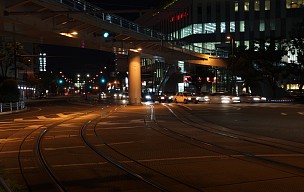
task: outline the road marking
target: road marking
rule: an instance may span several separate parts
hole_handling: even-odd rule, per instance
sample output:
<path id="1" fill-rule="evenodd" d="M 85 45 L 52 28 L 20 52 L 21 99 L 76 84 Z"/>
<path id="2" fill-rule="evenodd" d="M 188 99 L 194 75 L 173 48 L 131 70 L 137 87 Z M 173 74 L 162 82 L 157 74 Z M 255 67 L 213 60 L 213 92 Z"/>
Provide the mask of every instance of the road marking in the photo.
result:
<path id="1" fill-rule="evenodd" d="M 20 150 L 15 150 L 13 151 L 1 151 L 0 154 L 6 154 L 19 153 L 19 152 L 22 153 L 29 152 L 33 152 L 33 150 L 24 150 L 18 151 Z"/>
<path id="2" fill-rule="evenodd" d="M 38 119 L 47 119 L 47 117 L 43 116 L 37 116 Z"/>
<path id="3" fill-rule="evenodd" d="M 286 113 L 281 112 L 283 113 L 280 114 L 286 116 L 288 114 Z"/>
<path id="4" fill-rule="evenodd" d="M 59 114 L 55 114 L 58 115 L 60 117 L 64 117 L 69 116 L 62 113 L 57 113 Z"/>
<path id="5" fill-rule="evenodd" d="M 304 115 L 304 112 L 298 112 L 298 114 L 303 115 Z"/>

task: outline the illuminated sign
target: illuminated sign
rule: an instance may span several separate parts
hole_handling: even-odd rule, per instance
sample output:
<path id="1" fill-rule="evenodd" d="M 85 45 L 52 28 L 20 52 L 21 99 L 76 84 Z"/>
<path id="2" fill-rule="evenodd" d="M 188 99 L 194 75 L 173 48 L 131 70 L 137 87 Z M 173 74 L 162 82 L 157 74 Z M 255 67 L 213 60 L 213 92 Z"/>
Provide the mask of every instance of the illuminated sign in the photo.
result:
<path id="1" fill-rule="evenodd" d="M 173 22 L 178 21 L 188 16 L 189 14 L 186 12 L 182 12 L 184 13 L 178 13 L 180 14 L 171 17 L 170 22 Z"/>

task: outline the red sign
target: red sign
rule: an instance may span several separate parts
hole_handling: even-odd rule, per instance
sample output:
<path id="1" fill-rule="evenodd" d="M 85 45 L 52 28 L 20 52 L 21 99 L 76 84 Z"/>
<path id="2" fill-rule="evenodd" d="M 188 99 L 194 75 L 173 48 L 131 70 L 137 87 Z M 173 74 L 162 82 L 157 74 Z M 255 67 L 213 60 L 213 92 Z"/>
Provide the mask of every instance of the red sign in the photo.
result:
<path id="1" fill-rule="evenodd" d="M 175 16 L 171 17 L 170 22 L 173 22 L 178 21 L 188 16 L 189 14 L 186 12 L 182 12 L 184 13 L 181 13 Z"/>

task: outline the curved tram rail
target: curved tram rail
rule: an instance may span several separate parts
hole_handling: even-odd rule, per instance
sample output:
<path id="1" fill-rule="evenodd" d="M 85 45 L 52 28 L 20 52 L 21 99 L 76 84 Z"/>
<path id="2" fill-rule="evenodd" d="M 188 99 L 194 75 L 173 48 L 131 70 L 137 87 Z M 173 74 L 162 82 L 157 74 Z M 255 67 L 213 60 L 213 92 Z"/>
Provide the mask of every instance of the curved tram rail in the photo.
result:
<path id="1" fill-rule="evenodd" d="M 242 157 L 247 157 L 247 158 L 259 161 L 268 165 L 274 166 L 275 169 L 282 170 L 303 177 L 304 175 L 304 167 L 286 162 L 284 162 L 268 158 L 267 159 L 267 155 L 256 155 L 250 152 L 245 151 L 221 144 L 217 144 L 216 141 L 211 141 L 207 139 L 200 139 L 199 137 L 195 136 L 188 135 L 180 131 L 172 129 L 167 126 L 163 124 L 163 121 L 158 121 L 155 115 L 154 106 L 152 106 L 151 119 L 150 119 L 153 124 L 151 126 L 154 130 L 160 131 L 170 137 L 177 138 L 180 140 L 201 148 L 207 149 L 225 156 L 238 159 L 243 160 Z M 252 135 L 238 133 L 231 131 L 220 129 L 210 123 L 206 123 L 203 125 L 200 124 L 198 119 L 192 120 L 196 118 L 194 117 L 188 118 L 189 114 L 184 110 L 179 109 L 171 107 L 165 104 L 164 106 L 172 115 L 176 120 L 190 128 L 198 130 L 202 132 L 202 134 L 208 134 L 215 135 L 219 137 L 223 137 L 237 141 L 248 143 L 255 146 L 260 147 L 265 147 L 269 148 L 273 151 L 283 151 L 288 154 L 295 155 L 299 157 L 304 157 L 304 148 L 303 144 L 293 145 L 288 143 L 284 144 L 273 141 L 255 137 Z M 232 155 L 236 153 L 237 155 Z"/>

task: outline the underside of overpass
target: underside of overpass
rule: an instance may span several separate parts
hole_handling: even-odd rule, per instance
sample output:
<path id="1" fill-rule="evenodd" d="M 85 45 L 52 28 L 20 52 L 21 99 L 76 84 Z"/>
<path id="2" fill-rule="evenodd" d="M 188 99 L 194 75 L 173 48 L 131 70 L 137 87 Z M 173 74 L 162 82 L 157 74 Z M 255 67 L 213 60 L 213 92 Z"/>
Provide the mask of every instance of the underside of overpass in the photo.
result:
<path id="1" fill-rule="evenodd" d="M 130 70 L 141 66 L 138 59 L 140 57 L 162 58 L 166 63 L 177 64 L 178 61 L 184 61 L 188 63 L 210 66 L 226 67 L 226 63 L 225 59 L 220 58 L 209 55 L 194 52 L 178 46 L 178 42 L 171 40 L 165 35 L 147 28 L 139 26 L 135 23 L 126 20 L 81 0 L 0 0 L 0 10 L 3 14 L 0 15 L 0 37 L 3 39 L 9 39 L 15 41 L 42 44 L 61 45 L 66 46 L 87 48 L 127 55 L 129 56 L 129 79 L 137 82 L 130 82 L 133 86 L 133 92 L 129 94 L 129 101 L 134 104 L 139 104 L 141 96 L 139 91 L 141 84 L 140 77 L 141 73 L 140 69 L 136 70 Z M 101 35 L 106 31 L 111 33 L 114 37 L 105 39 Z M 140 48 L 140 54 L 135 54 L 130 50 L 136 50 Z"/>
<path id="2" fill-rule="evenodd" d="M 164 40 L 162 34 L 150 35 L 154 32 L 149 29 L 142 28 L 136 24 L 114 15 L 110 14 L 106 11 L 84 2 L 69 0 L 1 0 L 0 9 L 1 13 L 0 20 L 2 24 L 0 27 L 0 35 L 3 37 L 9 37 L 17 41 L 44 44 L 60 45 L 78 47 L 82 47 L 117 53 L 118 54 L 128 54 L 129 49 L 142 48 L 142 56 L 148 55 L 166 58 L 165 59 L 167 63 L 175 63 L 180 60 L 195 64 L 214 66 L 226 66 L 226 60 L 209 55 L 193 52 L 182 48 L 178 46 L 172 41 Z M 101 35 L 105 30 L 115 34 L 115 40 L 105 40 Z M 71 34 L 70 38 L 61 34 Z M 73 34 L 71 32 L 78 32 Z"/>

